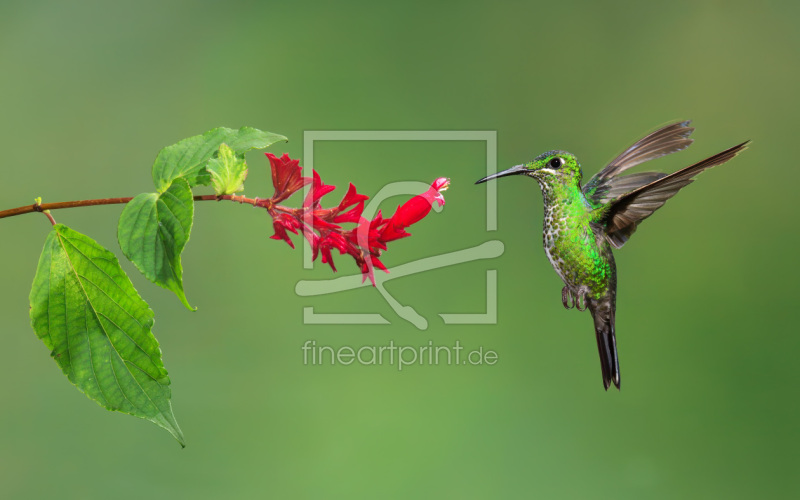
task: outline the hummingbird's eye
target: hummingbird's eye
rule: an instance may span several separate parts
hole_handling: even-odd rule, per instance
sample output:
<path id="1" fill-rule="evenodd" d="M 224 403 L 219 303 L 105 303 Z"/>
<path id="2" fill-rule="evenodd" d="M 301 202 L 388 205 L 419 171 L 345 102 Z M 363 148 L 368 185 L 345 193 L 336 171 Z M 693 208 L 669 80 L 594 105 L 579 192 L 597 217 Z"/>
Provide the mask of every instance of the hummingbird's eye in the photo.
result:
<path id="1" fill-rule="evenodd" d="M 555 169 L 560 168 L 563 164 L 563 159 L 559 158 L 560 157 L 556 157 L 552 159 L 551 159 L 549 163 L 550 167 Z"/>

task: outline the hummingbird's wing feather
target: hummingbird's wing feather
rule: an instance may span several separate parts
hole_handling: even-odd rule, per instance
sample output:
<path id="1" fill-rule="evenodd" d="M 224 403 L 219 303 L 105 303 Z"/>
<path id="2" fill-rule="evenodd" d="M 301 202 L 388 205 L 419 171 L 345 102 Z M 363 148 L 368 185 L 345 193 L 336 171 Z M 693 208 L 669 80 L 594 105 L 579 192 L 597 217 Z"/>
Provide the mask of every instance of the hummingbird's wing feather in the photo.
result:
<path id="1" fill-rule="evenodd" d="M 597 206 L 601 206 L 623 195 L 655 181 L 668 175 L 661 172 L 643 172 L 627 175 L 614 177 L 607 180 L 601 187 L 594 191 L 591 201 Z"/>
<path id="2" fill-rule="evenodd" d="M 747 141 L 683 169 L 662 177 L 623 195 L 611 202 L 610 206 L 603 216 L 605 227 L 606 237 L 615 248 L 621 248 L 635 231 L 638 224 L 663 205 L 682 188 L 691 183 L 696 175 L 707 169 L 724 163 L 731 159 L 746 148 L 750 141 Z"/>
<path id="3" fill-rule="evenodd" d="M 694 130 L 690 125 L 691 121 L 684 121 L 665 126 L 644 137 L 628 148 L 588 181 L 582 190 L 584 194 L 590 201 L 600 204 L 614 198 L 607 193 L 613 189 L 619 174 L 628 169 L 647 161 L 685 149 L 694 142 L 689 137 Z"/>

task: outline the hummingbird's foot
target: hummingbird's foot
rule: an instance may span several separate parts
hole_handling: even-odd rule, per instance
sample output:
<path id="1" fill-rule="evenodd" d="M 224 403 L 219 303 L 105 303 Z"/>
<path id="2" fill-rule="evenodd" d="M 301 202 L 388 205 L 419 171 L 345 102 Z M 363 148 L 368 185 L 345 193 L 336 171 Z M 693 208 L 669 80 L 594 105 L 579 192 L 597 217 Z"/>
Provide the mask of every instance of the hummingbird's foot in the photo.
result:
<path id="1" fill-rule="evenodd" d="M 562 303 L 566 309 L 576 308 L 577 310 L 582 312 L 586 310 L 588 306 L 586 302 L 586 293 L 574 292 L 566 286 L 562 288 Z"/>
<path id="2" fill-rule="evenodd" d="M 586 297 L 585 293 L 580 295 L 580 293 L 573 297 L 575 306 L 577 310 L 582 312 L 586 310 L 588 306 L 586 302 Z"/>
<path id="3" fill-rule="evenodd" d="M 571 303 L 570 299 L 574 298 L 570 290 L 566 286 L 562 288 L 562 303 L 565 309 L 570 309 L 574 307 L 576 303 Z"/>

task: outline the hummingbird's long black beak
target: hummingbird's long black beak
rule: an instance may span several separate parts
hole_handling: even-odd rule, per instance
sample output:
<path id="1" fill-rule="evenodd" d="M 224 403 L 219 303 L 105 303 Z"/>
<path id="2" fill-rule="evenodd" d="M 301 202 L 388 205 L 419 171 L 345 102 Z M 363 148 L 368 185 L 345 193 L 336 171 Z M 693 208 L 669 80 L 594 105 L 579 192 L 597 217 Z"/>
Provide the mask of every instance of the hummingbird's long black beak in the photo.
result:
<path id="1" fill-rule="evenodd" d="M 506 170 L 493 174 L 477 181 L 475 184 L 479 184 L 487 181 L 501 177 L 512 175 L 522 174 L 529 171 L 524 164 L 514 166 Z"/>

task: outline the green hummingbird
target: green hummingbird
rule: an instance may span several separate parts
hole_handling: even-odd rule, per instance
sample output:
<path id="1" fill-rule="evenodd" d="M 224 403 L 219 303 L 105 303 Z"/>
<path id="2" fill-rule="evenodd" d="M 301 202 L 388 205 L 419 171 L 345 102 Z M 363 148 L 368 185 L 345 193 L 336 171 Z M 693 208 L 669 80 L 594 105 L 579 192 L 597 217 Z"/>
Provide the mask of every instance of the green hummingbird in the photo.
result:
<path id="1" fill-rule="evenodd" d="M 573 154 L 559 150 L 545 152 L 529 163 L 518 165 L 479 180 L 476 184 L 511 175 L 524 175 L 534 178 L 541 188 L 544 204 L 543 244 L 546 255 L 565 285 L 562 290 L 562 302 L 565 308 L 589 309 L 593 317 L 605 390 L 613 383 L 619 390 L 620 374 L 615 334 L 615 318 L 617 277 L 612 248 L 620 249 L 635 231 L 639 223 L 648 217 L 704 170 L 727 162 L 747 147 L 747 141 L 671 174 L 648 172 L 620 175 L 631 167 L 687 148 L 694 140 L 689 138 L 694 129 L 687 120 L 665 126 L 646 136 L 628 148 L 582 186 L 582 173 L 580 165 Z"/>

